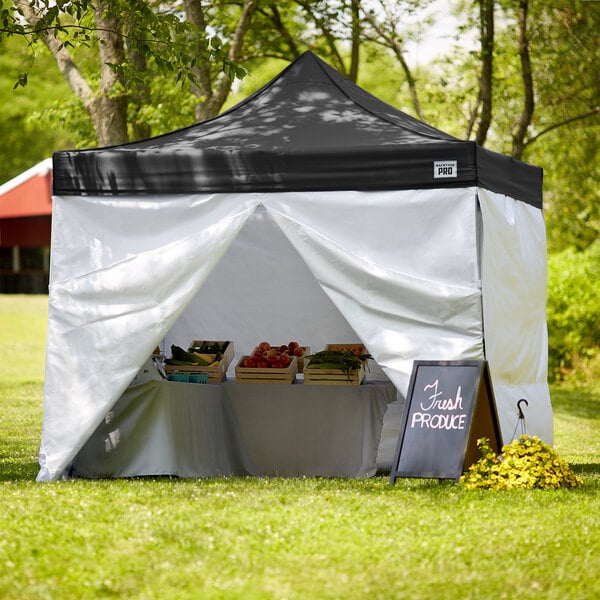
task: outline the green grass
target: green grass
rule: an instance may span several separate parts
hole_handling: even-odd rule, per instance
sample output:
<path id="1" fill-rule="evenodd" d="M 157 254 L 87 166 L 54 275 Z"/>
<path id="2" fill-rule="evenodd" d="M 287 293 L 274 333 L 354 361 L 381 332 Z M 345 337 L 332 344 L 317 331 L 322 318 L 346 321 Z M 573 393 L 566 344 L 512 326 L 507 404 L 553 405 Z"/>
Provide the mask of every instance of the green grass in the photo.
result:
<path id="1" fill-rule="evenodd" d="M 102 481 L 69 481 L 50 484 L 34 483 L 41 424 L 46 311 L 46 297 L 0 296 L 0 598 L 56 600 L 89 598 L 174 599 L 326 599 L 399 598 L 422 599 L 491 599 L 502 598 L 595 599 L 600 593 L 597 575 L 600 569 L 600 385 L 585 390 L 552 388 L 556 427 L 556 449 L 584 479 L 584 485 L 576 490 L 489 492 L 468 492 L 453 483 L 400 479 L 390 488 L 387 475 L 364 480 L 234 478 L 197 481 L 160 478 Z"/>

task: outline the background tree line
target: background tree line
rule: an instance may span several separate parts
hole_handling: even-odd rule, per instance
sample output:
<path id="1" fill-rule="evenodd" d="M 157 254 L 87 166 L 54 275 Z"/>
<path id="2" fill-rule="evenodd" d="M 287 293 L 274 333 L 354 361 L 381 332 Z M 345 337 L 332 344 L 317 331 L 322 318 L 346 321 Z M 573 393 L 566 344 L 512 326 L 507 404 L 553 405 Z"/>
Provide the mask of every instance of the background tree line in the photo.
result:
<path id="1" fill-rule="evenodd" d="M 361 86 L 391 104 L 440 129 L 544 168 L 544 201 L 550 252 L 589 252 L 600 232 L 598 192 L 600 107 L 600 2 L 581 0 L 554 0 L 546 3 L 529 0 L 295 0 L 179 1 L 167 3 L 151 0 L 0 0 L 0 55 L 3 114 L 0 126 L 5 143 L 0 151 L 0 181 L 4 181 L 59 148 L 116 144 L 148 137 L 210 118 L 249 94 L 308 48 Z M 446 20 L 451 9 L 456 19 L 453 43 L 435 37 L 434 23 Z M 440 45 L 444 50 L 421 64 L 410 59 L 409 50 L 417 40 L 421 49 Z"/>

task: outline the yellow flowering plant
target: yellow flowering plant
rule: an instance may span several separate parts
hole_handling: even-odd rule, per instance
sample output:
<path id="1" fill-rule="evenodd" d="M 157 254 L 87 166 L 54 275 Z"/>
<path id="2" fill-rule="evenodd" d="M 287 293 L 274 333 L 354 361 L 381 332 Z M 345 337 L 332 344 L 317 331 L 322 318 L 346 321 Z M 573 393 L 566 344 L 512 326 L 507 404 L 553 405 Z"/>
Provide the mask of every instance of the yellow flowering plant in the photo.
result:
<path id="1" fill-rule="evenodd" d="M 556 489 L 562 487 L 575 487 L 583 484 L 582 479 L 573 472 L 568 463 L 558 457 L 554 449 L 534 436 L 523 435 L 511 443 L 503 446 L 500 454 L 496 455 L 487 438 L 480 438 L 477 443 L 483 457 L 471 466 L 459 479 L 459 483 L 469 490 L 478 489 L 500 490 L 517 489 Z"/>

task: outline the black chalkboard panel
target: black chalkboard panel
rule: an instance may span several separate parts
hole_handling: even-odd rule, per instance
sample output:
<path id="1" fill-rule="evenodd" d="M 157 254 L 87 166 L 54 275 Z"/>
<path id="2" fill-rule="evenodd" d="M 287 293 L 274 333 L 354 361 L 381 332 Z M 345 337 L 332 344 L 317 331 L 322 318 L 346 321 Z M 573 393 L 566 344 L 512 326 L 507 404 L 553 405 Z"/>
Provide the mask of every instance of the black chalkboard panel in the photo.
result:
<path id="1" fill-rule="evenodd" d="M 397 477 L 413 477 L 447 479 L 458 479 L 465 470 L 480 458 L 476 440 L 486 436 L 495 451 L 499 452 L 502 445 L 501 436 L 488 365 L 486 361 L 414 361 L 403 419 L 391 472 L 390 484 L 392 485 Z"/>

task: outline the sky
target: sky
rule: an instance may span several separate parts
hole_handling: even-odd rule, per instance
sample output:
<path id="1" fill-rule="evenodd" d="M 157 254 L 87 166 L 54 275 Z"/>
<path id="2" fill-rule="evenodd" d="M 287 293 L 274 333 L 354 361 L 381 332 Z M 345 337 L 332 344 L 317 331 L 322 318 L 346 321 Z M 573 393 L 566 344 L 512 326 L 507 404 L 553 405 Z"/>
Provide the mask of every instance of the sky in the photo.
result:
<path id="1" fill-rule="evenodd" d="M 451 47 L 459 42 L 454 39 L 459 23 L 458 18 L 451 13 L 452 0 L 435 0 L 426 12 L 435 16 L 435 23 L 429 28 L 424 29 L 422 39 L 417 42 L 411 42 L 406 45 L 406 59 L 411 67 L 426 64 L 440 55 L 448 54 Z M 462 38 L 459 43 L 468 47 L 476 44 L 475 34 L 469 38 Z"/>

